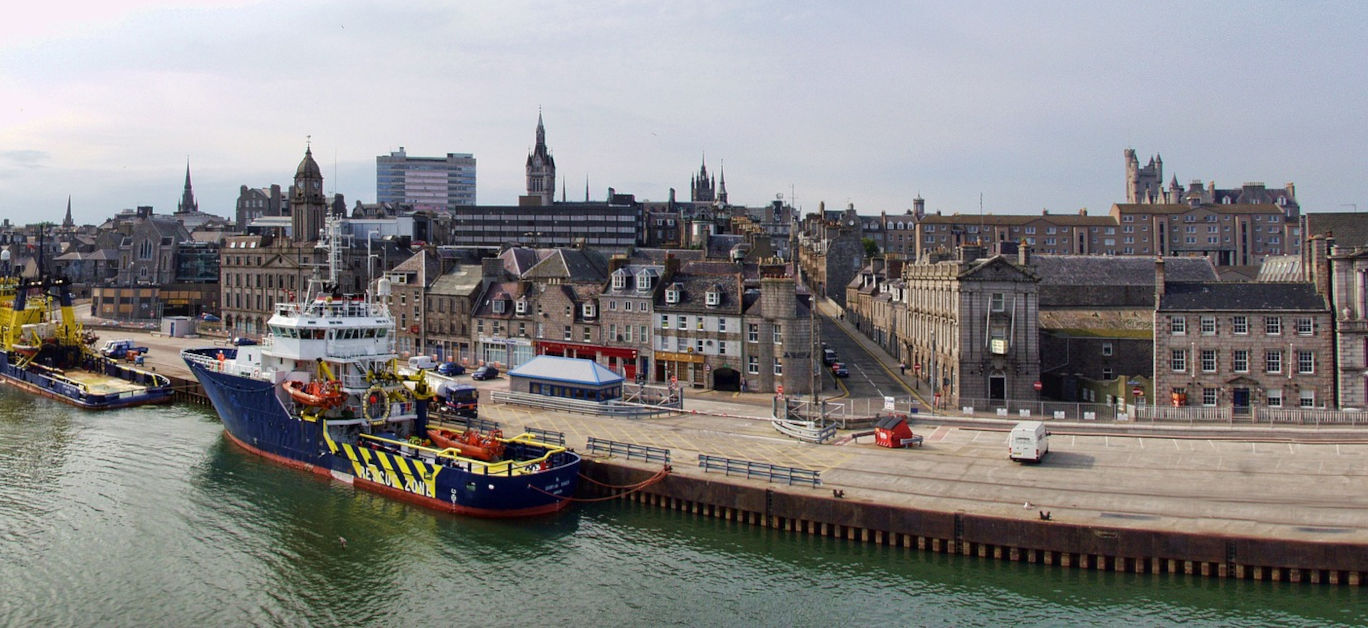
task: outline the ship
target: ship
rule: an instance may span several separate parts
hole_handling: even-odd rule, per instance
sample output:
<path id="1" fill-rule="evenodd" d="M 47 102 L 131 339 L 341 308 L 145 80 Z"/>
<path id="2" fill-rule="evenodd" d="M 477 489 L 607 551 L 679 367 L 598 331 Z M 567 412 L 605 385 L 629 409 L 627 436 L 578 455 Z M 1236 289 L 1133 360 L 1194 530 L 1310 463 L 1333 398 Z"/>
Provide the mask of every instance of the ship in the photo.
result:
<path id="1" fill-rule="evenodd" d="M 170 402 L 173 390 L 169 378 L 138 366 L 101 356 L 92 349 L 97 336 L 85 329 L 75 315 L 68 280 L 52 277 L 24 278 L 4 272 L 0 279 L 0 381 L 22 390 L 64 402 L 84 409 L 101 410 Z M 0 251 L 0 267 L 9 268 L 9 251 Z"/>
<path id="2" fill-rule="evenodd" d="M 403 373 L 399 370 L 394 318 L 389 311 L 390 282 L 383 277 L 370 283 L 365 294 L 342 294 L 337 290 L 341 220 L 329 218 L 320 247 L 327 249 L 328 261 L 308 282 L 306 290 L 275 305 L 262 342 L 254 346 L 186 348 L 181 354 L 220 417 L 227 437 L 240 448 L 272 461 L 401 500 L 453 514 L 496 519 L 551 514 L 569 505 L 578 482 L 581 459 L 577 453 L 527 432 L 507 437 L 498 432 L 469 437 L 486 445 L 477 453 L 440 437 L 457 428 L 443 423 L 435 411 L 435 394 L 423 372 Z"/>

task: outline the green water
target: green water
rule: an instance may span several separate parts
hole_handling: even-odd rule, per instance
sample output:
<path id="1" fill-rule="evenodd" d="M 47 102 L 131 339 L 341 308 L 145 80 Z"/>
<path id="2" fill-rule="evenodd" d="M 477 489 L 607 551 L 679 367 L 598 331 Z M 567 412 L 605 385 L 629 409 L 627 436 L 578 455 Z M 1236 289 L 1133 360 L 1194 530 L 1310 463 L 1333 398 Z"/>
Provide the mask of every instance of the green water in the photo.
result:
<path id="1" fill-rule="evenodd" d="M 906 551 L 758 529 L 625 503 L 581 505 L 555 517 L 510 522 L 453 518 L 263 462 L 228 444 L 212 411 L 186 407 L 142 408 L 95 414 L 2 388 L 0 397 L 0 625 L 186 626 L 191 625 L 489 625 L 555 622 L 576 625 L 792 626 L 877 625 L 1368 625 L 1368 590 L 1314 585 L 1090 572 Z"/>

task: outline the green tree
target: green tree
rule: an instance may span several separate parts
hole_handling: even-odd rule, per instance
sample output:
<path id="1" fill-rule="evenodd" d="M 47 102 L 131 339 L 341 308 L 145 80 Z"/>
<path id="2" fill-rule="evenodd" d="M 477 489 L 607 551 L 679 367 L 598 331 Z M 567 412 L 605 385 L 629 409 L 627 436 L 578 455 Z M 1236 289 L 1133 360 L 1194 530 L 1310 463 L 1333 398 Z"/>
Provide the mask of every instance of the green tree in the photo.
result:
<path id="1" fill-rule="evenodd" d="M 878 245 L 873 238 L 863 238 L 862 242 L 864 249 L 864 255 L 866 259 L 872 258 L 880 254 L 880 250 Z"/>

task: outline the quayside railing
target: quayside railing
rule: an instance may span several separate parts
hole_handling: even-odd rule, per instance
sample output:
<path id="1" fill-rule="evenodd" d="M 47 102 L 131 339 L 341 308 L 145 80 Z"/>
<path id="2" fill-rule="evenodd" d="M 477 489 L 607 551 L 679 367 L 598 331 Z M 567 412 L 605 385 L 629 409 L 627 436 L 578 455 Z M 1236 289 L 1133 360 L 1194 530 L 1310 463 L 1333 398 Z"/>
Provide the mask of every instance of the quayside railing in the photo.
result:
<path id="1" fill-rule="evenodd" d="M 702 454 L 698 454 L 699 466 L 707 472 L 714 471 L 722 471 L 728 476 L 741 475 L 749 479 L 765 479 L 772 482 L 782 482 L 789 485 L 804 484 L 814 487 L 821 486 L 820 471 L 784 466 L 767 463 Z"/>
<path id="2" fill-rule="evenodd" d="M 670 463 L 670 449 L 596 438 L 591 436 L 588 440 L 587 450 L 592 454 L 622 455 L 629 459 L 635 459 L 666 464 Z"/>

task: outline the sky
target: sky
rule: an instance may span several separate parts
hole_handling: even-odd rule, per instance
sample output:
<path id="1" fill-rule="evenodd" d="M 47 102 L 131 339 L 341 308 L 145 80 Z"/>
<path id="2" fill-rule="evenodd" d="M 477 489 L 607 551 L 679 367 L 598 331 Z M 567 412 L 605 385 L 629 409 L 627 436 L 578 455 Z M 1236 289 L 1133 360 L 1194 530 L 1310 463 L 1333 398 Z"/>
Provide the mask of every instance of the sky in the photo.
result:
<path id="1" fill-rule="evenodd" d="M 1010 213 L 1104 212 L 1125 198 L 1123 149 L 1163 156 L 1165 179 L 1215 181 L 1219 187 L 1293 182 L 1304 212 L 1367 211 L 1368 2 L 843 2 L 763 1 L 391 2 L 51 1 L 9 6 L 0 27 L 0 217 L 19 224 L 62 219 L 69 196 L 77 223 L 98 223 L 123 209 L 150 204 L 160 214 L 176 210 L 188 162 L 200 210 L 232 218 L 240 186 L 287 185 L 309 144 L 331 191 L 344 194 L 348 205 L 375 201 L 375 157 L 403 147 L 411 157 L 472 152 L 478 161 L 478 203 L 516 204 L 539 110 L 569 200 L 603 199 L 609 187 L 645 200 L 688 199 L 689 178 L 705 160 L 711 174 L 724 169 L 731 203 L 759 206 L 780 197 L 808 212 L 851 205 L 864 214 L 905 212 L 919 194 L 931 211 Z"/>

